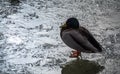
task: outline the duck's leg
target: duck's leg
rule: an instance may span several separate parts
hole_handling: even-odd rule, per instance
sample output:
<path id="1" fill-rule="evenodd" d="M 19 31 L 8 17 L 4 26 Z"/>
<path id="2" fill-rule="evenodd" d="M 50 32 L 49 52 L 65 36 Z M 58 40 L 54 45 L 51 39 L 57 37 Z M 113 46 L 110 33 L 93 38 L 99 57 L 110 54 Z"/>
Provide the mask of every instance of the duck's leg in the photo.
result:
<path id="1" fill-rule="evenodd" d="M 79 58 L 79 56 L 80 56 L 82 60 L 81 52 L 76 50 L 77 51 L 72 51 L 72 54 L 71 52 L 70 58 Z"/>
<path id="2" fill-rule="evenodd" d="M 81 60 L 82 59 L 82 55 L 80 51 L 77 51 L 78 59 L 80 55 Z"/>

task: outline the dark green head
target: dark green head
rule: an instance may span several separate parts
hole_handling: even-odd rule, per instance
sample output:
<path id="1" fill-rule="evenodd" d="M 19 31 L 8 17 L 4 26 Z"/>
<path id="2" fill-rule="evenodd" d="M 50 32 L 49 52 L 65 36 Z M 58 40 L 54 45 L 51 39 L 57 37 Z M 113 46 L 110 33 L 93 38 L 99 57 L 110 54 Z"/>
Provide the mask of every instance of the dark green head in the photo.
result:
<path id="1" fill-rule="evenodd" d="M 79 21 L 75 18 L 74 17 L 67 19 L 67 20 L 65 24 L 60 27 L 62 28 L 66 28 L 64 27 L 68 28 L 77 29 L 79 28 Z"/>

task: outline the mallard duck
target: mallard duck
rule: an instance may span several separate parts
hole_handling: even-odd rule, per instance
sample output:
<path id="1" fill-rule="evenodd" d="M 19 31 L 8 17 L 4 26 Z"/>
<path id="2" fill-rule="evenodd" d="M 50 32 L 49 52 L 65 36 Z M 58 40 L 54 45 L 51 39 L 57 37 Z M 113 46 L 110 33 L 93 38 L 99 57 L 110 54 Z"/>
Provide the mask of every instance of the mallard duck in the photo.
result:
<path id="1" fill-rule="evenodd" d="M 75 49 L 75 51 L 72 51 L 72 53 L 70 57 L 79 57 L 81 54 L 81 52 L 91 53 L 95 53 L 102 52 L 102 47 L 99 43 L 87 29 L 79 25 L 79 23 L 77 19 L 73 17 L 68 19 L 67 20 L 64 25 L 60 26 L 61 30 L 60 34 L 61 38 L 66 45 L 73 49 Z"/>

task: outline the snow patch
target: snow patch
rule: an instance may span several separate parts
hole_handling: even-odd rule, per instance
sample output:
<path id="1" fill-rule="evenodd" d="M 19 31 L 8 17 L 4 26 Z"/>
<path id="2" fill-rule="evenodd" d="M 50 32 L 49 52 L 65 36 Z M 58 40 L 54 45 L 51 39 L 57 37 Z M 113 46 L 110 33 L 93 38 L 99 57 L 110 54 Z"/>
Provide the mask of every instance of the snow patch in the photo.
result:
<path id="1" fill-rule="evenodd" d="M 21 44 L 23 42 L 21 38 L 16 36 L 10 36 L 12 37 L 8 37 L 7 42 L 8 43 L 17 44 Z"/>

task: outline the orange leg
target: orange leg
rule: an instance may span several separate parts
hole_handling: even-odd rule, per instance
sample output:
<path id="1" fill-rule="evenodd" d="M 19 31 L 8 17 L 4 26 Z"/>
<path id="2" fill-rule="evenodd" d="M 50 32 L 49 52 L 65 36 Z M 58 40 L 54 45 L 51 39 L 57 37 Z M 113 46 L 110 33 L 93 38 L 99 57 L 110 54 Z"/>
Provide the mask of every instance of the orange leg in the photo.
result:
<path id="1" fill-rule="evenodd" d="M 82 60 L 81 52 L 76 50 L 77 51 L 72 51 L 71 56 L 70 54 L 70 58 L 78 58 L 80 56 Z"/>

